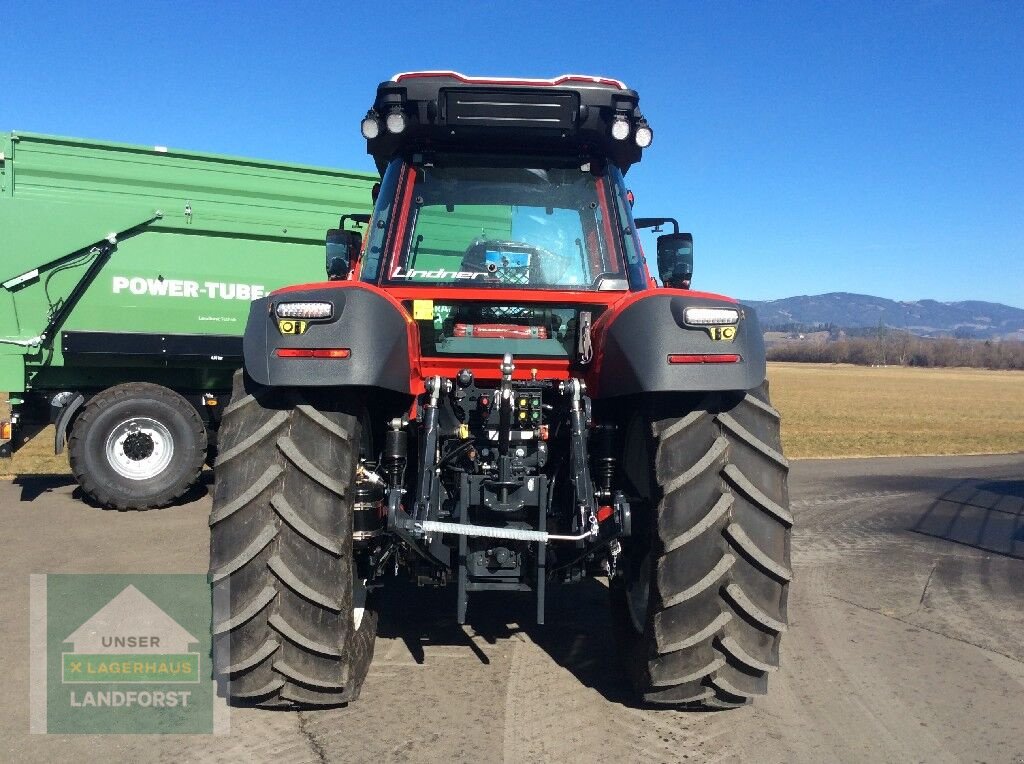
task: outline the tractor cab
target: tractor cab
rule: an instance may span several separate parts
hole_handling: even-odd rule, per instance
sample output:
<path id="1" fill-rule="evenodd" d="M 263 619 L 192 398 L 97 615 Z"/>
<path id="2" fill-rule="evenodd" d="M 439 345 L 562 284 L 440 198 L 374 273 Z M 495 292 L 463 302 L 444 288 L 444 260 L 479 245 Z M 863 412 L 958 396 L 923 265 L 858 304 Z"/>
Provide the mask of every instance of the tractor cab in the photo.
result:
<path id="1" fill-rule="evenodd" d="M 591 328 L 607 308 L 630 294 L 650 290 L 655 285 L 644 258 L 624 176 L 653 140 L 653 130 L 639 109 L 638 94 L 613 78 L 569 75 L 547 80 L 474 78 L 451 72 L 402 73 L 379 85 L 375 99 L 360 126 L 382 178 L 370 226 L 361 245 L 351 235 L 334 230 L 328 240 L 330 271 L 382 289 L 401 300 L 417 324 L 421 357 L 500 357 L 505 352 L 559 364 L 561 376 L 568 376 L 568 365 L 588 362 L 592 345 Z M 670 278 L 672 264 L 662 264 L 664 284 L 688 289 L 689 278 Z M 344 257 L 333 256 L 342 240 L 349 246 Z M 493 363 L 481 370 L 494 377 Z"/>
<path id="2" fill-rule="evenodd" d="M 622 177 L 653 139 L 653 131 L 639 110 L 637 94 L 616 80 L 570 75 L 550 80 L 504 80 L 466 77 L 452 72 L 400 74 L 379 86 L 376 98 L 360 127 L 382 176 L 382 183 L 358 279 L 386 287 L 481 288 L 504 290 L 566 290 L 588 292 L 623 292 L 647 289 L 649 278 L 632 221 Z"/>

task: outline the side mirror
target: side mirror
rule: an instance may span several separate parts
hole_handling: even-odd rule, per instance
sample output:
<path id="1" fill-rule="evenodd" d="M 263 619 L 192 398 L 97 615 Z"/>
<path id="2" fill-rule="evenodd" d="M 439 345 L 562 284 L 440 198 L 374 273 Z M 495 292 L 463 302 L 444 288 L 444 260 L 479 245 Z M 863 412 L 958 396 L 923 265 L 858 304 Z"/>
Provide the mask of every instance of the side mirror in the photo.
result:
<path id="1" fill-rule="evenodd" d="M 329 280 L 341 280 L 348 277 L 353 262 L 358 256 L 361 240 L 361 236 L 356 232 L 337 229 L 329 229 L 326 235 L 326 271 Z"/>
<path id="2" fill-rule="evenodd" d="M 693 271 L 693 239 L 690 233 L 663 234 L 657 238 L 657 256 L 659 273 L 665 286 L 684 289 L 689 289 Z"/>

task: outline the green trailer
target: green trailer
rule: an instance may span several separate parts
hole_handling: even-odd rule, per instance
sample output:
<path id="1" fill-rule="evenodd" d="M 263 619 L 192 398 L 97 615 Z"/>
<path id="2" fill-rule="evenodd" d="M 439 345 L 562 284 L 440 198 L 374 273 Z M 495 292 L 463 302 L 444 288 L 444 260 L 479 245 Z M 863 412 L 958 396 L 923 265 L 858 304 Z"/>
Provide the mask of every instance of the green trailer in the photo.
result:
<path id="1" fill-rule="evenodd" d="M 72 470 L 87 496 L 109 507 L 142 509 L 166 504 L 185 492 L 214 453 L 221 405 L 227 401 L 233 371 L 240 365 L 241 339 L 251 301 L 282 285 L 325 279 L 324 236 L 343 216 L 369 213 L 376 174 L 71 138 L 14 132 L 0 135 L 0 391 L 8 392 L 12 416 L 3 425 L 0 455 L 8 456 L 49 423 L 56 425 L 55 452 L 68 451 Z"/>

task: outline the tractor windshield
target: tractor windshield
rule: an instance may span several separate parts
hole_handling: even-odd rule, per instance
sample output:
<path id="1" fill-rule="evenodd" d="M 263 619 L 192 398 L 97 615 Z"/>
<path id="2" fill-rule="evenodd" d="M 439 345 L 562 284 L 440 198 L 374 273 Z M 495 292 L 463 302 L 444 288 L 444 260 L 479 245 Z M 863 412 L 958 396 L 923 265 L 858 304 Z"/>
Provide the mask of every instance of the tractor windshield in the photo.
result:
<path id="1" fill-rule="evenodd" d="M 538 161 L 535 168 L 491 166 L 479 160 L 428 164 L 411 168 L 412 188 L 408 193 L 409 216 L 398 249 L 384 277 L 391 284 L 541 289 L 612 290 L 628 288 L 609 211 L 611 207 L 606 180 L 577 165 L 550 167 L 551 161 Z"/>

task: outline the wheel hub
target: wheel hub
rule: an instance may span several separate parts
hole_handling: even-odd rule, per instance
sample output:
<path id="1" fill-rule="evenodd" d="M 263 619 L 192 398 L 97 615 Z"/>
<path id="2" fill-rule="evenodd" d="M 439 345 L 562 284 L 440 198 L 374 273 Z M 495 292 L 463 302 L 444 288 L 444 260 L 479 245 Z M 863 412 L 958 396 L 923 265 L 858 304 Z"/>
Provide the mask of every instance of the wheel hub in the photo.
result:
<path id="1" fill-rule="evenodd" d="M 149 433 L 141 431 L 133 431 L 126 436 L 123 446 L 123 450 L 126 457 L 133 461 L 141 461 L 151 456 L 154 452 L 155 446 L 152 436 Z"/>
<path id="2" fill-rule="evenodd" d="M 105 444 L 105 456 L 110 467 L 118 474 L 130 480 L 146 480 L 160 475 L 169 465 L 174 453 L 173 439 L 169 430 L 163 423 L 148 417 L 134 417 L 121 422 L 110 431 Z"/>

